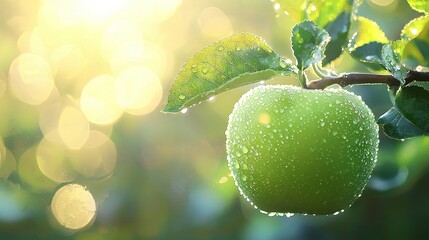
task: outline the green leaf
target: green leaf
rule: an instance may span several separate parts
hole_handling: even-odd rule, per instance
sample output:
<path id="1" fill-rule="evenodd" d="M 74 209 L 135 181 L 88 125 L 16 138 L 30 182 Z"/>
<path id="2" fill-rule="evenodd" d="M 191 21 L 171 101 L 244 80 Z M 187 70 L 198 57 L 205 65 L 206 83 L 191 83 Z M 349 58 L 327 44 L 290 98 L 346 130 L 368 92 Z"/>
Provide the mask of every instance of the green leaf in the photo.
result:
<path id="1" fill-rule="evenodd" d="M 350 32 L 353 33 L 353 37 L 350 39 L 349 46 L 349 51 L 352 52 L 356 48 L 363 45 L 372 42 L 388 43 L 388 40 L 384 33 L 381 29 L 377 23 L 369 19 L 362 17 L 358 17 L 353 23 Z"/>
<path id="2" fill-rule="evenodd" d="M 312 64 L 320 62 L 323 58 L 325 49 L 330 39 L 329 34 L 323 29 L 319 28 L 312 22 L 306 20 L 296 25 L 292 30 L 292 47 L 294 55 L 297 60 L 299 69 L 303 70 L 307 68 Z"/>
<path id="3" fill-rule="evenodd" d="M 343 52 L 343 47 L 348 39 L 348 35 L 350 27 L 351 19 L 351 11 L 345 11 L 338 15 L 334 21 L 327 24 L 324 28 L 330 34 L 331 40 L 326 47 L 325 56 L 323 60 L 323 65 L 326 65 L 340 56 Z"/>
<path id="4" fill-rule="evenodd" d="M 317 26 L 321 27 L 325 27 L 329 23 L 337 19 L 340 14 L 344 12 L 351 12 L 353 5 L 353 1 L 345 0 L 307 0 L 305 8 L 305 12 L 308 20 L 313 21 Z"/>
<path id="5" fill-rule="evenodd" d="M 400 140 L 419 136 L 423 135 L 423 131 L 414 125 L 413 123 L 406 119 L 396 107 L 392 107 L 389 111 L 384 114 L 379 118 L 378 123 L 383 126 L 384 133 L 389 137 L 393 139 Z"/>
<path id="6" fill-rule="evenodd" d="M 429 4 L 427 0 L 408 0 L 408 2 L 411 7 L 412 8 L 417 11 L 420 12 L 427 14 L 429 14 Z"/>
<path id="7" fill-rule="evenodd" d="M 394 78 L 400 81 L 401 85 L 405 84 L 405 79 L 409 71 L 409 69 L 405 68 L 401 63 L 400 54 L 394 50 L 393 46 L 390 44 L 385 44 L 382 48 L 381 52 L 382 56 L 382 64 L 385 68 L 387 70 L 391 73 Z"/>
<path id="8" fill-rule="evenodd" d="M 406 44 L 402 56 L 403 60 L 406 65 L 412 68 L 416 68 L 418 66 L 429 67 L 429 21 L 426 24 L 418 35 L 418 36 Z"/>
<path id="9" fill-rule="evenodd" d="M 384 69 L 381 63 L 382 63 L 382 49 L 384 44 L 379 42 L 371 42 L 366 44 L 365 44 L 356 48 L 352 51 L 350 53 L 353 58 L 360 61 L 361 62 L 367 67 L 373 70 L 379 71 Z"/>
<path id="10" fill-rule="evenodd" d="M 409 41 L 417 37 L 421 32 L 425 26 L 429 21 L 429 16 L 422 16 L 412 20 L 407 24 L 404 27 L 401 32 L 401 39 Z"/>
<path id="11" fill-rule="evenodd" d="M 408 86 L 402 88 L 397 94 L 395 100 L 395 106 L 393 107 L 378 120 L 378 123 L 382 125 L 386 134 L 390 137 L 396 139 L 402 139 L 425 135 L 429 135 L 429 92 L 423 88 L 418 86 Z"/>
<path id="12" fill-rule="evenodd" d="M 323 28 L 329 33 L 331 40 L 326 48 L 325 54 L 326 56 L 323 60 L 323 65 L 327 65 L 338 57 L 343 53 L 343 48 L 346 44 L 348 40 L 348 35 L 350 27 L 351 19 L 357 8 L 362 2 L 362 0 L 313 0 L 274 0 L 274 9 L 279 13 L 287 12 L 295 21 L 299 22 L 303 20 L 309 20 L 314 22 L 318 27 Z"/>
<path id="13" fill-rule="evenodd" d="M 257 82 L 270 79 L 276 76 L 287 75 L 297 71 L 295 66 L 292 65 L 289 60 L 284 59 L 274 52 L 260 37 L 247 33 L 235 34 L 220 41 L 214 43 L 197 53 L 186 63 L 174 82 L 169 94 L 167 104 L 163 111 L 166 112 L 178 112 L 219 93 L 230 89 Z"/>

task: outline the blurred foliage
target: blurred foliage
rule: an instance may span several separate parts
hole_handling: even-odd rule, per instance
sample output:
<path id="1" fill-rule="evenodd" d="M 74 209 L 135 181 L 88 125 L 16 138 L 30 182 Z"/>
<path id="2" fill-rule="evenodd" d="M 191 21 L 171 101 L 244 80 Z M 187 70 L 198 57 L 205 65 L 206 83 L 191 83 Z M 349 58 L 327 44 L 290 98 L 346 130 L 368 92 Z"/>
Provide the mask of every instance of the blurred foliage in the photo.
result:
<path id="1" fill-rule="evenodd" d="M 291 218 L 269 217 L 250 207 L 240 196 L 229 174 L 226 160 L 224 131 L 233 105 L 251 85 L 220 94 L 213 102 L 201 104 L 186 114 L 168 115 L 160 113 L 166 98 L 166 93 L 183 64 L 198 50 L 232 33 L 251 32 L 263 37 L 272 48 L 280 54 L 291 58 L 290 33 L 294 23 L 288 15 L 276 13 L 276 6 L 269 1 L 253 0 L 222 1 L 208 0 L 131 0 L 125 1 L 73 0 L 0 0 L 0 137 L 0 235 L 0 239 L 255 239 L 423 239 L 426 235 L 426 226 L 429 219 L 429 151 L 429 138 L 418 138 L 402 142 L 389 139 L 382 135 L 378 163 L 370 183 L 360 199 L 349 209 L 336 216 L 295 216 Z M 399 39 L 403 26 L 419 15 L 403 0 L 367 0 L 359 7 L 358 14 L 378 23 L 388 39 Z M 79 229 L 68 229 L 69 224 L 59 222 L 52 210 L 53 198 L 60 189 L 69 188 L 77 184 L 87 188 L 77 191 L 92 194 L 88 201 L 77 203 L 73 208 L 90 210 L 91 202 L 95 201 L 97 212 L 83 211 L 86 217 L 95 216 L 87 225 Z M 361 96 L 378 117 L 392 106 L 386 88 L 382 86 L 348 88 Z M 334 61 L 337 72 L 368 71 L 364 66 L 346 54 Z M 290 78 L 280 77 L 271 83 L 297 83 Z M 53 151 L 44 151 L 40 144 L 48 141 Z M 147 77 L 137 82 L 134 73 Z"/>

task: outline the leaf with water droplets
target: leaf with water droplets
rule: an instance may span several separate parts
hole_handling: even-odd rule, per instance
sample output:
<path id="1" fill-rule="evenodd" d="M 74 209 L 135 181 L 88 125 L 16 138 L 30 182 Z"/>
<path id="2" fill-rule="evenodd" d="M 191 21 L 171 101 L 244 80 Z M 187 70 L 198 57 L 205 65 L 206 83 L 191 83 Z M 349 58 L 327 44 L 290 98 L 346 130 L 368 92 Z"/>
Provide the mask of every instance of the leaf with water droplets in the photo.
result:
<path id="1" fill-rule="evenodd" d="M 418 35 L 417 37 L 410 41 L 406 44 L 402 56 L 403 60 L 406 65 L 412 68 L 419 66 L 429 67 L 429 22 L 426 23 L 424 27 Z"/>
<path id="2" fill-rule="evenodd" d="M 186 63 L 174 82 L 169 94 L 167 104 L 163 111 L 175 113 L 192 106 L 217 94 L 230 89 L 257 82 L 270 79 L 276 76 L 284 76 L 289 75 L 297 71 L 295 66 L 292 65 L 291 61 L 283 58 L 274 52 L 260 37 L 247 33 L 235 34 L 220 41 L 214 43 L 197 53 Z"/>
<path id="3" fill-rule="evenodd" d="M 352 37 L 349 42 L 349 46 L 348 46 L 350 53 L 356 48 L 365 44 L 372 42 L 387 43 L 388 40 L 385 34 L 377 23 L 369 19 L 362 17 L 358 17 L 353 23 L 353 25 L 351 29 Z"/>
<path id="4" fill-rule="evenodd" d="M 292 46 L 295 58 L 297 59 L 297 64 L 299 69 L 303 70 L 307 68 L 312 64 L 318 63 L 323 59 L 326 46 L 330 39 L 328 32 L 316 26 L 313 22 L 309 21 L 303 21 L 295 26 L 292 30 Z"/>
<path id="5" fill-rule="evenodd" d="M 326 47 L 325 55 L 326 55 L 322 62 L 324 66 L 328 64 L 332 61 L 339 57 L 343 52 L 343 47 L 348 40 L 348 35 L 350 27 L 351 19 L 351 11 L 345 11 L 338 15 L 334 21 L 328 23 L 324 28 L 330 34 L 331 40 Z"/>
<path id="6" fill-rule="evenodd" d="M 409 23 L 405 25 L 401 32 L 401 39 L 409 41 L 413 39 L 418 36 L 418 34 L 422 31 L 424 27 L 429 21 L 429 15 L 425 15 L 427 16 L 422 16 L 414 19 L 409 22 Z"/>
<path id="7" fill-rule="evenodd" d="M 401 64 L 400 53 L 394 50 L 393 46 L 390 44 L 385 44 L 382 48 L 381 53 L 382 57 L 381 62 L 382 64 L 385 68 L 387 70 L 391 73 L 394 78 L 400 81 L 401 85 L 405 84 L 405 78 L 406 78 L 409 71 L 410 70 L 406 68 Z"/>
<path id="8" fill-rule="evenodd" d="M 394 139 L 404 139 L 424 135 L 429 135 L 429 92 L 424 89 L 424 88 L 416 86 L 408 86 L 402 88 L 397 94 L 395 100 L 395 106 L 393 107 L 378 120 L 378 123 L 382 125 L 386 135 Z"/>
<path id="9" fill-rule="evenodd" d="M 369 19 L 362 17 L 358 17 L 353 23 L 353 25 L 350 31 L 353 35 L 349 41 L 348 50 L 353 58 L 361 62 L 367 67 L 373 70 L 381 70 L 385 69 L 381 66 L 381 59 L 382 61 L 381 52 L 382 46 L 386 43 L 388 43 L 388 39 L 377 23 Z"/>
<path id="10" fill-rule="evenodd" d="M 419 12 L 421 12 L 425 14 L 429 14 L 429 5 L 427 1 L 428 0 L 408 0 L 409 5 L 415 10 Z"/>
<path id="11" fill-rule="evenodd" d="M 365 44 L 356 48 L 352 51 L 350 53 L 353 58 L 360 61 L 362 63 L 367 67 L 374 70 L 382 70 L 384 69 L 382 65 L 381 64 L 382 60 L 381 51 L 383 47 L 384 44 L 379 42 L 371 42 L 366 44 Z"/>

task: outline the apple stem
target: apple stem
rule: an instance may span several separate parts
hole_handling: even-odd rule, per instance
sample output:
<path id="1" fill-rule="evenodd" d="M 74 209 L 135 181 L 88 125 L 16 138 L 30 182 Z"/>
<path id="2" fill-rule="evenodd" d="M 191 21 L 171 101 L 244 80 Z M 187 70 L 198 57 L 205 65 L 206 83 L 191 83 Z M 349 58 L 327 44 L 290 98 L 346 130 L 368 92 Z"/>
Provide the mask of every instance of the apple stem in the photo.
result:
<path id="1" fill-rule="evenodd" d="M 385 84 L 391 87 L 400 86 L 400 81 L 396 79 L 391 75 L 365 74 L 367 73 L 347 73 L 341 75 L 337 77 L 327 77 L 317 80 L 310 81 L 307 86 L 308 89 L 323 89 L 331 85 L 337 84 L 343 87 L 351 85 L 366 85 L 381 84 Z M 407 75 L 405 79 L 405 85 L 406 85 L 414 81 L 429 82 L 429 72 L 421 72 L 410 70 Z"/>

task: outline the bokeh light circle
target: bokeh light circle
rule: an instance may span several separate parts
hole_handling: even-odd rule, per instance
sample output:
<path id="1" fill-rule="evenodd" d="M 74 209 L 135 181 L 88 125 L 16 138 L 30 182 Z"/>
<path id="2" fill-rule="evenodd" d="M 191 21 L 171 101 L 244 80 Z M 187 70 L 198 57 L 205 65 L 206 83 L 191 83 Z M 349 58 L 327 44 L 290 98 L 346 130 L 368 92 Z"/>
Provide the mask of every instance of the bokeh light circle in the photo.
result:
<path id="1" fill-rule="evenodd" d="M 67 169 L 67 154 L 65 150 L 59 145 L 51 142 L 46 137 L 42 139 L 37 148 L 37 163 L 40 170 L 45 176 L 56 182 L 60 183 L 72 181 L 74 178 L 73 174 Z"/>
<path id="2" fill-rule="evenodd" d="M 12 63 L 10 67 L 9 78 L 10 86 L 17 97 L 22 101 L 28 104 L 34 105 L 38 105 L 45 101 L 50 95 L 55 86 L 50 66 L 43 57 L 36 54 L 29 53 L 25 53 L 18 56 Z"/>
<path id="3" fill-rule="evenodd" d="M 58 129 L 59 135 L 68 148 L 73 149 L 80 149 L 84 145 L 87 140 L 89 136 L 90 128 L 89 123 L 83 114 L 80 110 L 74 107 L 67 106 L 63 110 L 59 118 L 58 125 Z"/>
<path id="4" fill-rule="evenodd" d="M 124 108 L 127 113 L 140 115 L 152 112 L 158 105 L 162 97 L 162 86 L 157 75 L 149 69 L 141 67 L 133 67 L 124 71 L 118 76 L 116 84 L 116 95 L 119 105 Z"/>
<path id="5" fill-rule="evenodd" d="M 109 176 L 113 171 L 116 165 L 117 157 L 117 153 L 116 148 L 113 142 L 107 136 L 102 133 L 98 131 L 92 130 L 86 143 L 80 150 L 74 151 L 71 150 L 69 154 L 70 164 L 72 168 L 83 176 L 87 178 L 100 179 Z"/>
<path id="6" fill-rule="evenodd" d="M 96 204 L 92 194 L 88 191 L 82 186 L 77 184 L 68 184 L 59 189 L 55 194 L 52 200 L 51 205 L 51 211 L 58 223 L 66 228 L 73 230 L 78 230 L 83 228 L 89 224 L 93 219 L 95 215 L 96 211 Z"/>
<path id="7" fill-rule="evenodd" d="M 115 96 L 116 80 L 113 76 L 107 75 L 102 75 L 97 77 L 96 77 L 89 82 L 87 84 L 83 89 L 80 101 L 81 109 L 87 119 L 91 122 L 96 124 L 105 125 L 114 123 L 118 118 L 122 115 L 123 111 L 122 107 L 118 104 Z"/>

